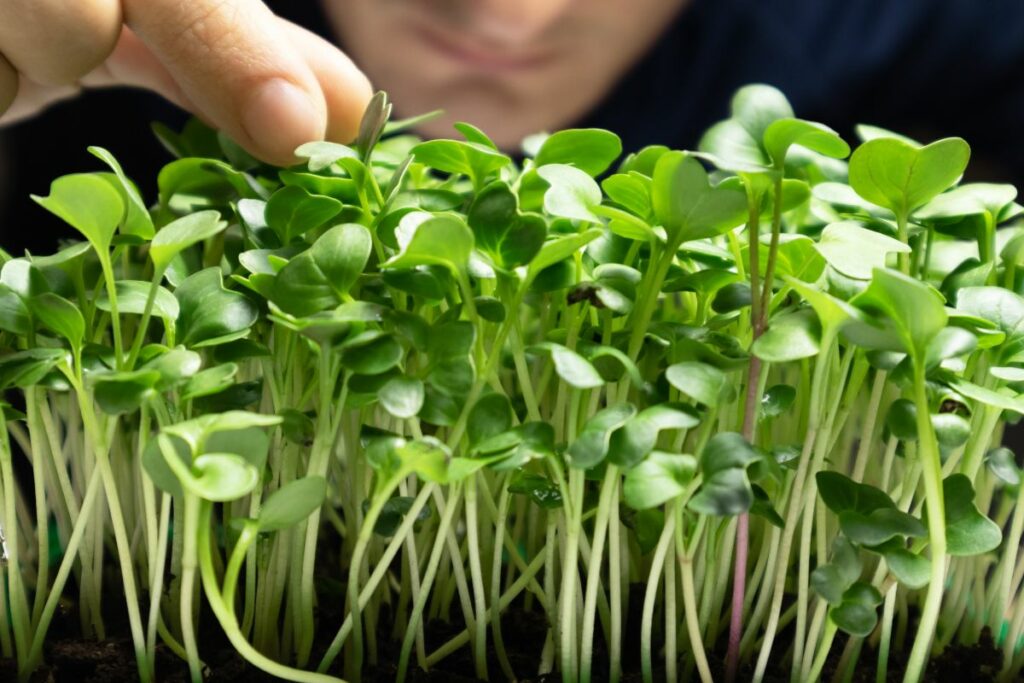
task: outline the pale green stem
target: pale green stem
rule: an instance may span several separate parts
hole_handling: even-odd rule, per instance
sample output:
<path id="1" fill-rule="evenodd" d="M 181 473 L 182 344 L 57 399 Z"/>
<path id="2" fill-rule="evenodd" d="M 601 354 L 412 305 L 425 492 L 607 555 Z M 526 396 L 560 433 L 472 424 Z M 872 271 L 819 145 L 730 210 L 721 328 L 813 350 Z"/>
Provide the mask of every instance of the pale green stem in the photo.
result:
<path id="1" fill-rule="evenodd" d="M 600 493 L 591 548 L 590 558 L 586 580 L 586 591 L 584 600 L 580 660 L 580 671 L 579 680 L 583 683 L 590 683 L 597 599 L 600 580 L 605 541 L 609 520 L 609 512 L 618 486 L 619 470 L 615 465 L 608 464 Z"/>
<path id="2" fill-rule="evenodd" d="M 662 575 L 665 560 L 674 531 L 676 521 L 674 515 L 667 515 L 662 533 L 654 552 L 647 581 L 641 619 L 641 671 L 643 683 L 653 683 L 652 650 L 652 631 L 654 611 L 660 579 Z"/>
<path id="3" fill-rule="evenodd" d="M 904 678 L 904 683 L 915 683 L 921 679 L 928 657 L 938 618 L 945 586 L 946 541 L 941 464 L 938 447 L 930 418 L 930 412 L 925 385 L 925 372 L 922 364 L 918 363 L 915 368 L 914 387 L 914 399 L 917 410 L 918 456 L 921 460 L 925 491 L 925 505 L 927 512 L 931 562 L 930 579 L 917 631 Z"/>
<path id="4" fill-rule="evenodd" d="M 48 628 L 62 595 L 64 587 L 78 555 L 78 548 L 85 531 L 91 521 L 92 511 L 96 501 L 100 482 L 100 473 L 95 468 L 89 481 L 79 514 L 66 547 L 64 556 L 35 630 L 29 653 L 20 670 L 20 675 L 27 676 L 38 666 Z"/>
<path id="5" fill-rule="evenodd" d="M 198 512 L 201 519 L 198 525 L 199 562 L 202 575 L 202 584 L 209 604 L 229 640 L 238 653 L 256 667 L 277 678 L 302 683 L 343 683 L 342 679 L 320 673 L 300 670 L 286 666 L 267 657 L 251 646 L 241 633 L 234 611 L 224 600 L 217 588 L 217 578 L 211 555 L 210 522 L 212 504 L 204 500 Z M 241 557 L 235 567 L 235 577 L 241 562 Z"/>
<path id="6" fill-rule="evenodd" d="M 413 610 L 410 616 L 405 637 L 402 644 L 396 677 L 396 683 L 404 683 L 407 673 L 411 651 L 414 643 L 416 634 L 441 558 L 444 547 L 443 540 L 447 535 L 462 490 L 457 486 L 451 494 L 449 502 L 442 516 L 435 541 L 422 582 L 421 591 L 414 605 Z"/>

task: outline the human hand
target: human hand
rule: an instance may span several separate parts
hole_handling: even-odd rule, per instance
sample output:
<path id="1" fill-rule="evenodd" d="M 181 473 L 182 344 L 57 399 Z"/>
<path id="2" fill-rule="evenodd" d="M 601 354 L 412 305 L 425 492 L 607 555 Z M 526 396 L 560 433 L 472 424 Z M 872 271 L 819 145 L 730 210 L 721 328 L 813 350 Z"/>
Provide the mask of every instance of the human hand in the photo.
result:
<path id="1" fill-rule="evenodd" d="M 325 138 L 347 142 L 355 136 L 361 115 L 372 93 L 368 80 L 339 49 L 312 33 L 273 14 L 260 0 L 0 0 L 0 125 L 33 115 L 52 103 L 76 95 L 82 88 L 124 85 L 152 89 L 226 133 L 254 155 L 271 163 L 286 164 L 293 160 L 293 150 L 303 142 Z"/>

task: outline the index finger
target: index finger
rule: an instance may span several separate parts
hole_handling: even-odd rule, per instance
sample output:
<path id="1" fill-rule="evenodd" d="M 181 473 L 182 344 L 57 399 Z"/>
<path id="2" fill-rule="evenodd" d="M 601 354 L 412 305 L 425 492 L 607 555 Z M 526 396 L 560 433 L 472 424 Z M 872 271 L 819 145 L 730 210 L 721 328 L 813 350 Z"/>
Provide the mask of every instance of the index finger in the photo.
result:
<path id="1" fill-rule="evenodd" d="M 198 112 L 260 158 L 285 165 L 293 160 L 293 150 L 304 142 L 323 138 L 328 127 L 329 113 L 323 90 L 312 68 L 282 29 L 280 20 L 259 0 L 124 0 L 124 13 L 126 22 L 166 68 Z M 369 98 L 369 85 L 352 63 L 337 51 L 335 67 L 352 73 L 351 83 L 366 83 L 366 88 L 353 87 L 353 100 Z M 331 132 L 344 139 L 354 137 L 356 130 L 338 130 L 334 125 Z"/>

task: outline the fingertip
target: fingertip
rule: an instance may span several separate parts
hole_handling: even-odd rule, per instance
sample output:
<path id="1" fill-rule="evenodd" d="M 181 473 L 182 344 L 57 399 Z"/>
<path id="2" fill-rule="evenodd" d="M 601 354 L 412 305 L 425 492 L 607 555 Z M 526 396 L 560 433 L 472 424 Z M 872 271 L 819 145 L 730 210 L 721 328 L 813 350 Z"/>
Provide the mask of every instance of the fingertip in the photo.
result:
<path id="1" fill-rule="evenodd" d="M 362 117 L 374 92 L 372 85 L 367 77 L 360 71 L 352 69 L 342 87 L 338 81 L 332 80 L 324 85 L 325 97 L 328 102 L 328 116 L 327 135 L 329 139 L 341 142 L 351 142 L 356 138 Z"/>
<path id="2" fill-rule="evenodd" d="M 327 108 L 326 137 L 333 141 L 347 143 L 355 139 L 364 111 L 374 92 L 372 85 L 366 75 L 342 52 L 335 46 L 314 33 L 282 19 L 280 23 L 295 48 L 304 59 L 320 85 Z"/>
<path id="3" fill-rule="evenodd" d="M 323 139 L 327 129 L 325 105 L 308 91 L 281 77 L 275 77 L 258 84 L 246 99 L 242 112 L 241 123 L 249 144 L 244 144 L 253 154 L 267 162 L 279 165 L 289 165 L 295 161 L 294 150 L 300 145 L 306 142 Z"/>

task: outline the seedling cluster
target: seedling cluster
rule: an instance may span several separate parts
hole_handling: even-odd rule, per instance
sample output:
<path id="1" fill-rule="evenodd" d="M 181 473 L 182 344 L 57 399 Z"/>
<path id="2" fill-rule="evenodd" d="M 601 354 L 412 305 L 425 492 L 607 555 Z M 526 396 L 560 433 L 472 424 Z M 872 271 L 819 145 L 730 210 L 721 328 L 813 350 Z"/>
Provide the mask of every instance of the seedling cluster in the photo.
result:
<path id="1" fill-rule="evenodd" d="M 0 276 L 0 382 L 5 402 L 0 441 L 0 519 L 6 540 L 0 587 L 0 648 L 26 680 L 45 660 L 48 628 L 63 597 L 73 596 L 83 636 L 105 638 L 104 595 L 123 597 L 141 681 L 154 681 L 157 643 L 186 660 L 194 682 L 205 675 L 200 623 L 214 621 L 240 656 L 275 677 L 296 681 L 357 681 L 389 651 L 398 682 L 467 648 L 481 680 L 558 672 L 566 683 L 622 679 L 624 653 L 638 643 L 642 680 L 764 679 L 770 663 L 802 681 L 817 680 L 832 653 L 838 681 L 867 665 L 886 681 L 892 652 L 908 652 L 904 681 L 920 681 L 930 656 L 952 643 L 972 644 L 989 628 L 1004 651 L 1003 679 L 1013 680 L 1024 664 L 1023 490 L 1019 460 L 1001 444 L 1004 425 L 1024 413 L 1024 232 L 1013 223 L 1023 211 L 1011 186 L 962 182 L 970 148 L 958 137 L 923 144 L 865 125 L 855 151 L 827 126 L 797 118 L 779 91 L 755 84 L 737 92 L 730 117 L 710 129 L 694 153 L 653 146 L 622 158 L 619 137 L 604 130 L 567 130 L 532 140 L 520 166 L 471 124 L 456 125 L 463 139 L 421 141 L 405 133 L 417 120 L 390 122 L 386 97 L 374 97 L 354 146 L 315 141 L 296 150 L 303 163 L 283 170 L 262 165 L 227 138 L 193 121 L 180 133 L 156 129 L 176 158 L 159 172 L 157 201 L 149 204 L 106 149 L 91 150 L 109 170 L 62 176 L 37 202 L 81 232 L 82 239 L 49 256 L 5 257 Z M 511 609 L 539 615 L 548 630 L 533 672 L 514 671 L 503 626 Z M 465 628 L 445 643 L 429 636 L 433 619 Z"/>

